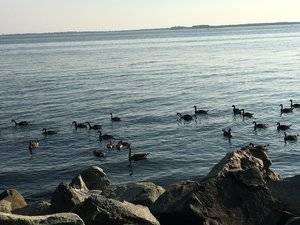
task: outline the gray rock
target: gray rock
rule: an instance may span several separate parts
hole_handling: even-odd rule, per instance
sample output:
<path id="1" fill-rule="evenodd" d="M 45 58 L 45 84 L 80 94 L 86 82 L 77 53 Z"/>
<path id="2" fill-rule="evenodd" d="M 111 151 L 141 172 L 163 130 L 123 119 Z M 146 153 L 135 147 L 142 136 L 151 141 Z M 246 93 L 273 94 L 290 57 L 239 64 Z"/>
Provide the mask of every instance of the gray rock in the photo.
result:
<path id="1" fill-rule="evenodd" d="M 269 183 L 269 187 L 271 191 L 273 196 L 279 200 L 287 210 L 297 215 L 300 215 L 300 175 L 299 175 L 292 177 L 288 178 L 278 181 Z"/>
<path id="2" fill-rule="evenodd" d="M 163 225 L 177 225 L 187 224 L 191 225 L 208 224 L 239 225 L 256 225 L 277 224 L 281 216 L 279 203 L 274 199 L 266 185 L 271 180 L 277 180 L 280 178 L 274 172 L 270 170 L 270 163 L 265 152 L 251 146 L 229 153 L 221 160 L 201 182 L 189 181 L 177 183 L 168 187 L 165 193 L 161 195 L 151 208 L 151 212 L 156 216 Z"/>
<path id="3" fill-rule="evenodd" d="M 47 215 L 52 213 L 51 203 L 44 201 L 40 201 L 42 202 L 33 203 L 35 204 L 28 205 L 23 208 L 17 209 L 13 211 L 13 214 L 23 215 L 32 216 Z"/>
<path id="4" fill-rule="evenodd" d="M 78 176 L 74 178 L 73 179 L 70 184 L 71 187 L 82 190 L 83 191 L 88 191 L 88 189 L 81 176 L 80 174 L 79 176 Z"/>
<path id="5" fill-rule="evenodd" d="M 55 212 L 70 212 L 78 205 L 83 202 L 84 202 L 85 199 L 89 197 L 89 194 L 79 189 L 72 188 L 72 187 L 64 183 L 61 183 L 56 189 L 52 196 L 51 201 L 51 207 L 54 213 Z"/>
<path id="6" fill-rule="evenodd" d="M 158 198 L 161 195 L 165 192 L 165 189 L 160 186 L 153 184 L 155 183 L 147 182 L 140 182 L 136 183 L 130 183 L 122 185 L 118 185 L 114 187 L 109 197 L 121 201 L 125 200 L 125 201 L 136 204 L 144 205 L 150 207 Z"/>
<path id="7" fill-rule="evenodd" d="M 159 223 L 156 219 L 151 213 L 147 207 L 139 205 L 135 205 L 126 201 L 122 202 L 113 199 L 109 199 L 100 195 L 92 196 L 77 208 L 76 213 L 84 220 L 87 225 L 122 225 L 127 224 L 150 225 L 159 225 Z"/>
<path id="8" fill-rule="evenodd" d="M 107 176 L 101 168 L 94 166 L 91 167 L 85 170 L 80 173 L 81 178 L 85 185 L 89 190 L 104 190 L 108 188 L 110 184 L 110 181 Z M 75 178 L 71 183 L 72 185 L 77 184 L 78 186 L 78 178 Z"/>
<path id="9" fill-rule="evenodd" d="M 84 225 L 84 223 L 78 215 L 70 213 L 55 214 L 51 215 L 43 216 L 26 216 L 10 214 L 0 213 L 0 224 L 3 225 Z"/>
<path id="10" fill-rule="evenodd" d="M 0 195 L 0 205 L 3 205 L 3 203 L 1 203 L 3 200 L 11 203 L 11 211 L 15 210 L 16 209 L 25 207 L 27 204 L 23 196 L 17 191 L 13 189 L 12 189 L 4 191 Z"/>

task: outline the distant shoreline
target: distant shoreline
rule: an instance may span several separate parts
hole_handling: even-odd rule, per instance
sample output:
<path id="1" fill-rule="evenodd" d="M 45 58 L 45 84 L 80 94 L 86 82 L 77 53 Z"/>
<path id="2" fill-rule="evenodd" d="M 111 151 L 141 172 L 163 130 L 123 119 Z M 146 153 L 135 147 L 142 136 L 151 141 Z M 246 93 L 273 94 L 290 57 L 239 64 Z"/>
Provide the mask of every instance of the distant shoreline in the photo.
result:
<path id="1" fill-rule="evenodd" d="M 220 28 L 241 27 L 255 27 L 266 26 L 287 25 L 295 25 L 300 24 L 300 22 L 274 22 L 272 23 L 252 23 L 238 24 L 218 25 L 202 25 L 184 26 L 180 26 L 180 25 L 167 28 L 151 28 L 126 30 L 122 30 L 100 31 L 102 30 L 96 31 L 97 30 L 91 31 L 70 31 L 56 32 L 52 32 L 22 33 L 18 33 L 0 34 L 0 37 L 3 36 L 28 35 L 40 35 L 47 34 L 45 35 L 54 34 L 70 34 L 75 33 L 73 34 L 80 33 L 103 33 L 122 32 L 126 32 L 134 31 L 136 32 L 141 31 L 145 31 L 166 30 L 174 30 L 195 29 L 201 29 Z"/>

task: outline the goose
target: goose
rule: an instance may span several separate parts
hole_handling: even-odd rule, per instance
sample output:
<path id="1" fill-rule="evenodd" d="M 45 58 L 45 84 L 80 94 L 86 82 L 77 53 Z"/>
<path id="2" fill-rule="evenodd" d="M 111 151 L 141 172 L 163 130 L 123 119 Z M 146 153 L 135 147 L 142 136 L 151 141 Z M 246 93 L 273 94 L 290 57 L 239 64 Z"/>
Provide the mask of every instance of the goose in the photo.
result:
<path id="1" fill-rule="evenodd" d="M 114 148 L 114 144 L 112 142 L 110 138 L 110 143 L 109 143 L 106 145 L 107 149 L 113 149 Z"/>
<path id="2" fill-rule="evenodd" d="M 232 139 L 231 128 L 227 129 L 229 130 L 223 129 L 222 128 L 223 134 L 223 136 L 230 139 L 231 137 Z"/>
<path id="3" fill-rule="evenodd" d="M 193 106 L 195 110 L 195 114 L 208 114 L 208 110 L 200 110 L 202 109 L 197 110 L 197 106 Z"/>
<path id="4" fill-rule="evenodd" d="M 42 134 L 45 135 L 54 135 L 58 133 L 58 131 L 50 130 L 48 130 L 45 128 L 42 129 Z"/>
<path id="5" fill-rule="evenodd" d="M 182 115 L 181 113 L 177 113 L 177 117 L 178 115 L 179 119 L 182 119 L 186 121 L 190 121 L 194 119 L 193 118 L 192 116 L 188 114 Z"/>
<path id="6" fill-rule="evenodd" d="M 117 149 L 120 150 L 123 148 L 127 148 L 128 149 L 130 145 L 128 142 L 123 142 L 122 140 L 118 142 L 116 146 Z"/>
<path id="7" fill-rule="evenodd" d="M 30 124 L 26 121 L 23 121 L 17 122 L 13 119 L 10 121 L 15 123 L 15 126 L 27 126 Z"/>
<path id="8" fill-rule="evenodd" d="M 239 109 L 235 107 L 237 106 L 233 105 L 232 104 L 233 110 L 233 112 L 236 116 L 236 114 L 240 114 L 243 112 Z"/>
<path id="9" fill-rule="evenodd" d="M 246 114 L 244 110 L 245 109 L 241 109 L 242 112 L 242 116 L 245 117 L 252 118 L 253 117 L 253 113 L 246 112 Z"/>
<path id="10" fill-rule="evenodd" d="M 280 124 L 278 121 L 277 123 L 277 130 L 285 130 L 283 131 L 290 129 L 290 127 L 293 125 L 286 125 Z"/>
<path id="11" fill-rule="evenodd" d="M 138 161 L 147 159 L 147 156 L 151 153 L 141 153 L 133 154 L 132 156 L 131 148 L 129 145 L 129 153 L 128 158 L 130 162 L 133 161 Z"/>
<path id="12" fill-rule="evenodd" d="M 98 157 L 99 158 L 104 158 L 105 157 L 105 153 L 102 151 L 98 150 L 94 150 L 93 152 L 94 156 Z"/>
<path id="13" fill-rule="evenodd" d="M 256 123 L 256 121 L 253 121 L 254 126 L 254 130 L 258 129 L 256 128 L 263 129 L 267 128 L 267 124 Z"/>
<path id="14" fill-rule="evenodd" d="M 87 121 L 86 124 L 88 124 L 89 128 L 89 130 L 93 129 L 94 130 L 98 130 L 102 129 L 102 125 L 96 125 L 98 124 L 94 125 L 91 125 L 90 122 Z"/>
<path id="15" fill-rule="evenodd" d="M 113 115 L 114 114 L 110 113 L 111 117 L 111 121 L 116 122 L 120 121 L 122 120 L 118 117 L 113 117 Z"/>
<path id="16" fill-rule="evenodd" d="M 39 146 L 39 140 L 30 140 L 29 142 L 29 146 L 28 147 L 30 155 L 34 154 L 33 153 L 32 150 L 38 148 Z"/>
<path id="17" fill-rule="evenodd" d="M 87 128 L 87 125 L 83 123 L 78 123 L 75 121 L 73 121 L 72 124 L 74 124 L 76 130 L 79 128 Z"/>
<path id="18" fill-rule="evenodd" d="M 293 112 L 293 108 L 283 108 L 283 104 L 278 105 L 281 107 L 281 114 L 284 113 L 292 113 Z"/>
<path id="19" fill-rule="evenodd" d="M 111 135 L 105 134 L 103 136 L 101 131 L 98 131 L 99 135 L 99 139 L 102 140 L 110 140 L 115 138 Z"/>
<path id="20" fill-rule="evenodd" d="M 292 99 L 290 100 L 291 104 L 291 108 L 300 108 L 300 104 L 293 104 L 293 100 Z"/>
<path id="21" fill-rule="evenodd" d="M 297 141 L 299 135 L 287 135 L 286 131 L 285 133 L 284 131 L 284 139 L 285 143 L 288 141 Z"/>

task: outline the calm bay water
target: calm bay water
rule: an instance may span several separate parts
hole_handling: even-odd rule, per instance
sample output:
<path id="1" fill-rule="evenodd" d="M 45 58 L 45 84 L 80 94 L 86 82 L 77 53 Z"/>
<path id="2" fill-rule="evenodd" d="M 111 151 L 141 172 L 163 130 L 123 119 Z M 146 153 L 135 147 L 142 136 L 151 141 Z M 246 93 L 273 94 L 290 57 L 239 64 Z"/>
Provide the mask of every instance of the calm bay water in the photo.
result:
<path id="1" fill-rule="evenodd" d="M 167 30 L 79 33 L 35 34 L 0 36 L 0 98 L 1 102 L 0 121 L 0 189 L 16 188 L 30 200 L 47 197 L 61 181 L 68 181 L 86 167 L 96 165 L 104 169 L 114 183 L 142 180 L 149 180 L 164 184 L 205 174 L 228 152 L 250 142 L 265 144 L 270 144 L 269 154 L 273 162 L 272 168 L 286 176 L 299 174 L 300 148 L 298 143 L 284 144 L 283 133 L 276 132 L 276 122 L 294 124 L 289 133 L 300 133 L 300 110 L 296 110 L 293 114 L 280 116 L 279 103 L 288 106 L 291 98 L 300 103 L 300 25 L 188 30 Z M 132 177 L 128 166 L 127 151 L 108 151 L 105 160 L 93 157 L 92 150 L 105 149 L 105 144 L 98 141 L 97 132 L 84 130 L 75 130 L 71 124 L 73 120 L 83 122 L 88 121 L 103 125 L 103 132 L 131 142 L 134 152 L 150 152 L 149 160 L 134 163 Z M 252 120 L 232 115 L 231 104 L 237 104 L 239 108 L 255 113 L 255 120 L 271 125 L 267 130 L 254 132 Z M 193 104 L 209 110 L 209 116 L 203 116 L 188 124 L 176 123 L 176 113 L 180 112 L 193 114 Z M 28 151 L 28 140 L 38 138 L 41 146 L 31 160 Z M 32 125 L 27 128 L 15 128 L 10 119 L 30 121 Z M 231 143 L 224 139 L 221 129 L 231 126 L 234 136 Z M 59 135 L 45 137 L 40 133 L 43 127 L 59 130 Z M 122 118 L 122 122 L 112 124 L 109 118 L 110 111 Z"/>

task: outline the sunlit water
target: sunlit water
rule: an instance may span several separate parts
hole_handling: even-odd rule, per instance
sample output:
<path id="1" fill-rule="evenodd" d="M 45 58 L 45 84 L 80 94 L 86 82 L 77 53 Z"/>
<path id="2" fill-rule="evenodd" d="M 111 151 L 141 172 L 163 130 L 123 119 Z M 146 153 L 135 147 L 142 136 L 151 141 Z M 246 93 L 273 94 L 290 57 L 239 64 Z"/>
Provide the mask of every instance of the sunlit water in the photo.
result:
<path id="1" fill-rule="evenodd" d="M 0 98 L 1 102 L 0 127 L 0 189 L 16 188 L 30 200 L 47 197 L 61 181 L 68 181 L 83 169 L 91 165 L 97 165 L 104 169 L 114 183 L 142 180 L 151 180 L 163 185 L 179 179 L 186 179 L 207 174 L 211 167 L 228 152 L 250 142 L 270 144 L 269 154 L 273 162 L 272 168 L 286 176 L 299 174 L 300 162 L 299 142 L 284 145 L 283 132 L 276 132 L 276 121 L 293 125 L 289 133 L 300 134 L 300 110 L 296 110 L 293 114 L 280 116 L 279 103 L 288 106 L 291 98 L 300 104 L 300 25 L 277 26 L 170 31 L 166 30 L 146 31 L 51 34 L 0 36 Z M 76 130 L 71 126 L 72 120 L 102 124 L 104 133 L 109 133 L 132 143 L 133 152 L 150 152 L 149 160 L 133 163 L 133 175 L 130 176 L 127 151 L 107 151 L 105 160 L 94 157 L 91 151 L 105 149 L 105 143 L 101 144 L 95 131 Z M 243 121 L 241 117 L 232 115 L 232 104 L 255 113 L 255 120 L 271 125 L 266 130 L 254 132 L 251 118 Z M 193 114 L 193 104 L 209 110 L 209 116 L 200 116 L 190 124 L 178 123 L 176 119 L 176 112 Z M 35 151 L 32 160 L 28 152 L 28 140 L 39 138 L 41 147 Z M 10 119 L 30 121 L 32 125 L 27 128 L 15 128 Z M 221 130 L 231 126 L 234 136 L 231 143 L 224 139 Z M 59 135 L 45 137 L 40 133 L 43 127 L 59 130 Z M 123 119 L 121 123 L 111 123 L 109 116 L 110 111 Z"/>

